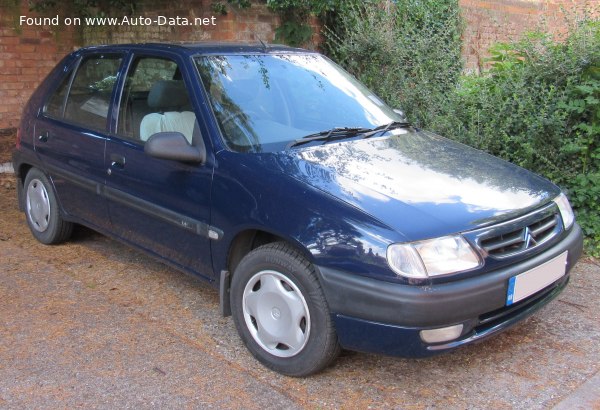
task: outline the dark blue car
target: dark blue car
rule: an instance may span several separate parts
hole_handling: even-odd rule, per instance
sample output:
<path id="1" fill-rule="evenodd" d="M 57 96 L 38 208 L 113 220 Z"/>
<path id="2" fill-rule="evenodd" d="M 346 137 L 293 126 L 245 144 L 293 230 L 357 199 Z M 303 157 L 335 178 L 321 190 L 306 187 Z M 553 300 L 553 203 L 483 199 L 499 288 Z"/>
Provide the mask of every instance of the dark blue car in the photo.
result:
<path id="1" fill-rule="evenodd" d="M 287 375 L 302 376 L 319 371 L 333 361 L 341 348 L 412 357 L 428 356 L 486 338 L 522 320 L 558 295 L 566 287 L 571 269 L 582 251 L 582 236 L 566 196 L 552 183 L 519 167 L 415 127 L 334 63 L 317 53 L 284 47 L 222 44 L 142 44 L 82 48 L 63 59 L 32 96 L 23 113 L 14 159 L 20 205 L 34 236 L 46 245 L 68 240 L 73 224 L 82 224 L 138 248 L 176 268 L 206 280 L 220 290 L 221 312 L 232 315 L 242 340 L 255 357 L 270 368 Z"/>

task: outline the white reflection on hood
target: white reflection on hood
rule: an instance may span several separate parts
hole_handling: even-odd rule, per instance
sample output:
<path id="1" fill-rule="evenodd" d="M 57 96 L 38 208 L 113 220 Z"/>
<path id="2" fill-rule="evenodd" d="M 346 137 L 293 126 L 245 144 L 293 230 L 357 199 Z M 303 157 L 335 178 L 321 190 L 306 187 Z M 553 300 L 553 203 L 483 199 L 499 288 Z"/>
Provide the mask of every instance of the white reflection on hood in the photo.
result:
<path id="1" fill-rule="evenodd" d="M 373 141 L 365 140 L 349 144 L 341 143 L 304 150 L 300 155 L 305 160 L 328 168 L 334 172 L 333 176 L 343 191 L 359 201 L 363 200 L 367 197 L 382 201 L 397 200 L 410 204 L 462 204 L 471 212 L 494 210 L 498 213 L 531 206 L 539 202 L 542 196 L 526 188 L 512 186 L 497 175 L 485 175 L 486 169 L 482 166 L 482 175 L 478 175 L 478 180 L 468 173 L 461 173 L 461 168 L 458 163 L 455 174 L 437 171 L 417 160 L 401 154 L 399 150 L 382 141 Z M 323 155 L 323 150 L 338 145 L 334 155 Z M 396 130 L 395 134 L 406 134 L 405 130 Z M 348 155 L 344 155 L 343 149 L 349 150 Z"/>

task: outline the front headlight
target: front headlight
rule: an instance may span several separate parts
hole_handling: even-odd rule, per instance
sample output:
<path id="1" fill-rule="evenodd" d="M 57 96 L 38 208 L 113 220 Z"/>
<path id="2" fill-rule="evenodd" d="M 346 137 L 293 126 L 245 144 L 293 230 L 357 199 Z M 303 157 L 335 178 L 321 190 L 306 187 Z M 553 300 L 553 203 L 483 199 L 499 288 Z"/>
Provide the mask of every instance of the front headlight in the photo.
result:
<path id="1" fill-rule="evenodd" d="M 563 222 L 566 231 L 573 225 L 574 221 L 574 214 L 567 197 L 562 193 L 553 200 L 557 205 L 559 209 Z"/>
<path id="2" fill-rule="evenodd" d="M 424 278 L 460 272 L 476 268 L 481 265 L 481 261 L 477 254 L 465 239 L 461 236 L 457 235 L 410 243 L 389 245 L 387 251 L 387 260 L 390 267 L 398 275 L 410 278 Z"/>

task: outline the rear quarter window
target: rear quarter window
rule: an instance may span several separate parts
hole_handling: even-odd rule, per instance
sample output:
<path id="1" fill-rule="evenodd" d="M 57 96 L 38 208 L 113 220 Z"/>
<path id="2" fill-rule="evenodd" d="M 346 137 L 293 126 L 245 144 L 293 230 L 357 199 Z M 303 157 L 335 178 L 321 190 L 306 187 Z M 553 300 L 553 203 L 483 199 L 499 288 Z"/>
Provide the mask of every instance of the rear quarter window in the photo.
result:
<path id="1" fill-rule="evenodd" d="M 65 75 L 60 83 L 48 99 L 46 104 L 44 108 L 44 113 L 48 116 L 55 118 L 63 118 L 64 114 L 64 110 L 65 102 L 73 72 L 73 70 L 70 70 L 67 75 Z"/>

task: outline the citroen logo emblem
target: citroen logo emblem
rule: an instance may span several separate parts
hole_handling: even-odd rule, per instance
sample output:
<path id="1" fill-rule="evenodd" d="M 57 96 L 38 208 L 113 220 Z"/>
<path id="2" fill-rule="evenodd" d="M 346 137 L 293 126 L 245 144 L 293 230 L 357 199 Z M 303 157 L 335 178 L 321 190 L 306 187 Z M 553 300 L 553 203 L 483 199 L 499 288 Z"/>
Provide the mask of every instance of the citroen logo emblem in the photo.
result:
<path id="1" fill-rule="evenodd" d="M 531 247 L 536 245 L 537 243 L 533 236 L 529 227 L 524 228 L 523 239 L 525 245 L 524 248 L 527 249 Z"/>

